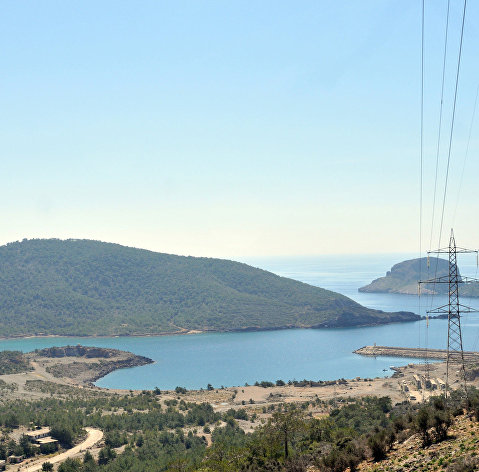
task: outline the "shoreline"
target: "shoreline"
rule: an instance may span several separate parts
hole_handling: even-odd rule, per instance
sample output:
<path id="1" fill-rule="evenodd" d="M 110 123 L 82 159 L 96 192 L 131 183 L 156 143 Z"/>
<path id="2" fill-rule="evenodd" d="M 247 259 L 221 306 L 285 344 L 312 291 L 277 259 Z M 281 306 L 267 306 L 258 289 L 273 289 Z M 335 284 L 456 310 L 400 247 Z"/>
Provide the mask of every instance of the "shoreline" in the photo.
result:
<path id="1" fill-rule="evenodd" d="M 417 319 L 398 321 L 391 321 L 383 323 L 359 324 L 355 325 L 335 326 L 291 326 L 269 327 L 250 327 L 226 330 L 200 329 L 187 329 L 171 332 L 145 333 L 141 334 L 103 334 L 99 335 L 49 334 L 20 335 L 0 336 L 0 341 L 38 339 L 61 338 L 101 339 L 108 338 L 144 338 L 169 336 L 190 335 L 212 333 L 238 333 L 259 332 L 278 331 L 298 329 L 299 330 L 320 330 L 349 329 L 375 327 L 381 326 L 416 322 L 424 320 L 425 316 L 416 315 Z"/>
<path id="2" fill-rule="evenodd" d="M 155 337 L 185 335 L 201 334 L 209 332 L 224 332 L 222 331 L 213 331 L 192 329 L 190 330 L 186 330 L 171 332 L 162 332 L 150 334 L 115 334 L 95 335 L 51 334 L 25 335 L 0 336 L 0 341 L 17 340 L 38 339 L 61 338 L 70 338 L 93 339 L 116 338 L 126 338 L 131 337 L 140 338 Z"/>
<path id="3" fill-rule="evenodd" d="M 441 394 L 441 387 L 446 371 L 446 362 L 430 363 L 431 383 L 435 386 L 435 390 L 417 386 L 418 379 L 425 375 L 425 366 L 417 361 L 413 363 L 401 363 L 390 369 L 393 373 L 371 377 L 338 378 L 329 380 L 320 380 L 286 381 L 282 384 L 276 385 L 273 381 L 262 385 L 262 381 L 258 379 L 254 385 L 250 384 L 215 387 L 211 390 L 203 388 L 190 388 L 181 393 L 172 388 L 163 388 L 158 385 L 164 398 L 176 398 L 180 395 L 186 400 L 200 403 L 207 402 L 212 404 L 214 408 L 225 409 L 245 406 L 260 411 L 264 405 L 312 400 L 319 398 L 326 400 L 342 397 L 388 396 L 396 402 L 408 401 L 416 403 L 435 395 Z M 94 383 L 115 370 L 148 364 L 151 360 L 126 351 L 80 346 L 99 351 L 95 357 L 80 355 L 60 355 L 37 352 L 31 359 L 32 370 L 21 373 L 1 375 L 0 379 L 7 384 L 12 384 L 13 389 L 3 389 L 2 396 L 14 398 L 42 398 L 52 395 L 69 395 L 73 392 L 64 388 L 74 388 L 81 392 L 95 392 L 114 395 L 140 394 L 146 391 L 153 392 L 155 388 L 144 388 L 138 389 L 101 387 Z M 453 389 L 460 384 L 458 373 L 453 372 L 450 385 Z M 479 376 L 470 381 L 469 385 L 479 386 Z M 115 358 L 104 355 L 103 351 L 112 351 Z M 102 360 L 112 360 L 107 367 Z M 73 350 L 77 346 L 67 346 Z"/>

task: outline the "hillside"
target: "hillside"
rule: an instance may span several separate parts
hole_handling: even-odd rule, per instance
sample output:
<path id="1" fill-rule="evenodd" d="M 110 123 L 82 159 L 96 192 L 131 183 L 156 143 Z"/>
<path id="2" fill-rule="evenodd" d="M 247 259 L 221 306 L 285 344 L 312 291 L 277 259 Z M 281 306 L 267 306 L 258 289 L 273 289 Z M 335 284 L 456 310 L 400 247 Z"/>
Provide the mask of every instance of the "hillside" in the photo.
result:
<path id="1" fill-rule="evenodd" d="M 479 440 L 479 423 L 463 414 L 455 418 L 454 423 L 449 430 L 447 440 L 424 448 L 419 433 L 413 435 L 403 442 L 395 442 L 387 458 L 376 463 L 370 461 L 359 466 L 357 470 L 363 472 L 378 472 L 382 471 L 395 472 L 406 472 L 443 470 L 449 472 L 477 471 L 479 467 L 479 460 L 477 456 L 477 451 Z"/>
<path id="2" fill-rule="evenodd" d="M 449 261 L 439 258 L 430 258 L 428 268 L 427 257 L 404 261 L 395 265 L 387 272 L 385 277 L 378 278 L 366 286 L 359 288 L 359 292 L 382 293 L 393 293 L 414 295 L 418 295 L 418 282 L 420 279 L 425 280 L 437 277 L 447 276 L 449 272 Z M 421 294 L 448 294 L 448 284 L 426 284 L 421 287 Z M 464 296 L 470 296 L 474 297 L 479 296 L 479 286 L 475 284 L 473 285 L 464 285 L 460 286 L 460 293 Z M 437 262 L 437 271 L 436 268 L 436 260 Z"/>
<path id="3" fill-rule="evenodd" d="M 121 335 L 171 333 L 189 330 L 216 330 L 273 329 L 287 327 L 333 327 L 366 325 L 418 319 L 413 313 L 387 313 L 368 309 L 339 294 L 279 276 L 241 263 L 217 259 L 175 256 L 90 240 L 25 240 L 0 247 L 0 331 L 4 336 L 42 334 L 75 335 Z"/>

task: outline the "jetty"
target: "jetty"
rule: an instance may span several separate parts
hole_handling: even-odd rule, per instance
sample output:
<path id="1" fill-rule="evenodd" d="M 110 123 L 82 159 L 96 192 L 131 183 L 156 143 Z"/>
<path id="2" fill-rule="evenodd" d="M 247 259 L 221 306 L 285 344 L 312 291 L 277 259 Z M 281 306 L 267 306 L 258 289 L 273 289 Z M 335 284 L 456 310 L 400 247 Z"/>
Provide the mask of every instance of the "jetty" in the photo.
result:
<path id="1" fill-rule="evenodd" d="M 356 354 L 367 356 L 380 356 L 399 357 L 425 359 L 426 355 L 428 359 L 443 360 L 447 360 L 447 349 L 441 349 L 411 348 L 400 347 L 378 346 L 374 345 L 372 346 L 365 346 L 352 352 Z M 479 352 L 471 351 L 464 351 L 464 360 L 471 362 L 479 362 Z"/>

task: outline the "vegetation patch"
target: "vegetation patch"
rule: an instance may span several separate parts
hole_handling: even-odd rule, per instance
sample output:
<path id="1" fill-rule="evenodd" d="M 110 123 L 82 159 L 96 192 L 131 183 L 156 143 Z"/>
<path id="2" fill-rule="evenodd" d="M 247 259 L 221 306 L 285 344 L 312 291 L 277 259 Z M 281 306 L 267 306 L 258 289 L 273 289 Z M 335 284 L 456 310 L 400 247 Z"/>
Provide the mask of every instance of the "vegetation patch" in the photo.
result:
<path id="1" fill-rule="evenodd" d="M 0 306 L 0 329 L 4 336 L 41 334 L 76 335 L 134 335 L 185 332 L 189 330 L 229 331 L 305 327 L 331 327 L 369 325 L 398 321 L 418 320 L 418 316 L 407 312 L 391 313 L 368 309 L 342 295 L 267 272 L 241 263 L 219 259 L 184 257 L 159 253 L 89 240 L 44 240 L 38 239 L 12 243 L 0 247 L 0 288 L 2 295 Z"/>
<path id="2" fill-rule="evenodd" d="M 32 369 L 28 361 L 22 352 L 18 351 L 0 351 L 0 375 L 21 373 L 26 372 Z"/>

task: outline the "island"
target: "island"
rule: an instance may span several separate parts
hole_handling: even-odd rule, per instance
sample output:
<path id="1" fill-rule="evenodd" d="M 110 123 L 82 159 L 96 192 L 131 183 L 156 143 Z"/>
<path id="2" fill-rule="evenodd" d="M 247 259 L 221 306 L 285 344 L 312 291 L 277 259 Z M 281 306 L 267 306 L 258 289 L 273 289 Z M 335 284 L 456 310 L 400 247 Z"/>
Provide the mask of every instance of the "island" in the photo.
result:
<path id="1" fill-rule="evenodd" d="M 299 328 L 326 328 L 375 325 L 394 322 L 413 321 L 419 319 L 418 315 L 408 312 L 389 313 L 364 307 L 343 295 L 280 276 L 242 263 L 221 259 L 177 256 L 91 240 L 34 239 L 11 243 L 0 247 L 0 331 L 4 337 L 61 335 L 82 336 L 117 336 L 175 334 L 184 334 L 201 331 L 242 331 Z"/>
<path id="2" fill-rule="evenodd" d="M 369 284 L 358 289 L 359 292 L 374 293 L 391 293 L 413 295 L 418 295 L 418 280 L 430 280 L 436 277 L 443 277 L 449 275 L 449 262 L 445 259 L 433 257 L 428 258 L 424 257 L 404 261 L 394 265 L 384 276 L 374 280 Z M 447 295 L 448 291 L 448 284 L 421 284 L 421 295 Z M 461 295 L 468 297 L 479 297 L 479 284 L 475 284 L 460 285 L 459 289 Z M 460 273 L 458 268 L 459 280 L 460 278 Z"/>

